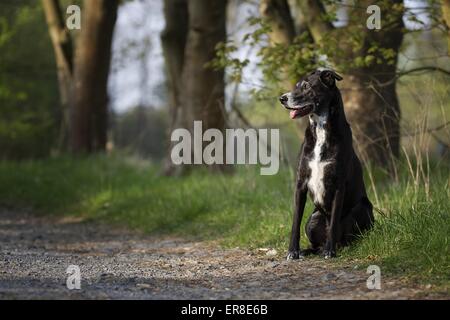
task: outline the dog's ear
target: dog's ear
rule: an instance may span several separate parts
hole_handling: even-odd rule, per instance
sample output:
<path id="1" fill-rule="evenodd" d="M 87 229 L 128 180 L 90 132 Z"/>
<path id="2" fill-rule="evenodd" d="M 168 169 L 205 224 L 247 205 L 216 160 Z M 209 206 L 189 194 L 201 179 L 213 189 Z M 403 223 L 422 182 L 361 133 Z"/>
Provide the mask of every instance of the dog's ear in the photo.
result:
<path id="1" fill-rule="evenodd" d="M 320 78 L 323 83 L 327 86 L 329 87 L 333 87 L 335 84 L 335 80 L 339 81 L 343 80 L 343 78 L 333 70 L 323 70 L 320 74 Z"/>

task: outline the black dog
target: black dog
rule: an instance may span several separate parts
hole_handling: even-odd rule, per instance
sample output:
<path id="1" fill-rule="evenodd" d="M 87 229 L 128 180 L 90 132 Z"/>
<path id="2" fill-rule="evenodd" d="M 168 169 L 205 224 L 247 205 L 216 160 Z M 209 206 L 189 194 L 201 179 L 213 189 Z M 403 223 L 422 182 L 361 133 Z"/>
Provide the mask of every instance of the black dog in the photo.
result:
<path id="1" fill-rule="evenodd" d="M 295 208 L 288 259 L 297 259 L 302 255 L 323 252 L 325 258 L 335 257 L 337 246 L 346 246 L 360 233 L 371 228 L 374 220 L 371 203 L 367 197 L 360 162 L 352 146 L 352 133 L 345 116 L 340 90 L 336 86 L 336 80 L 343 79 L 331 69 L 318 69 L 303 78 L 292 92 L 282 95 L 280 100 L 284 107 L 292 111 L 289 116 L 293 119 L 309 115 L 309 125 L 306 130 L 299 163 L 295 196 Z M 306 233 L 312 246 L 304 251 L 300 251 L 300 227 L 307 196 L 308 190 L 315 206 L 314 210 L 306 225 Z"/>

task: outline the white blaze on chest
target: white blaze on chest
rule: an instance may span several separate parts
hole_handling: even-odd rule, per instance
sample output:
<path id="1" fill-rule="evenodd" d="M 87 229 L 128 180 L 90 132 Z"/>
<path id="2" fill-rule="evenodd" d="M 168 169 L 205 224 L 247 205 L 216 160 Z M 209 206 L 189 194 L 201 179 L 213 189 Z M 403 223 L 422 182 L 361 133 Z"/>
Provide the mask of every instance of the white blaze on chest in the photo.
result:
<path id="1" fill-rule="evenodd" d="M 323 205 L 325 194 L 325 190 L 323 181 L 325 168 L 331 161 L 322 161 L 321 156 L 322 151 L 325 146 L 326 142 L 326 131 L 325 126 L 327 119 L 326 117 L 319 117 L 314 115 L 310 117 L 310 122 L 315 122 L 316 143 L 314 147 L 312 159 L 308 163 L 311 173 L 308 183 L 308 188 L 313 195 L 314 202 Z"/>

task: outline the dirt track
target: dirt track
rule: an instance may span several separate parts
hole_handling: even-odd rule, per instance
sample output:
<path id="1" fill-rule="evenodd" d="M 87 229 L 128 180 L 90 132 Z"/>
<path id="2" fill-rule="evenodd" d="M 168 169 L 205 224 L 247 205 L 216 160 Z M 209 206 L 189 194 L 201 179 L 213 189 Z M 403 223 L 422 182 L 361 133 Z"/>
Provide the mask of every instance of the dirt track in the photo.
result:
<path id="1" fill-rule="evenodd" d="M 446 298 L 445 296 L 433 294 L 425 287 L 406 287 L 398 280 L 382 278 L 382 290 L 367 290 L 366 285 L 367 274 L 364 269 L 347 268 L 332 269 L 327 262 L 320 259 L 309 259 L 302 261 L 286 262 L 280 255 L 270 256 L 263 250 L 251 252 L 238 249 L 226 250 L 219 249 L 210 243 L 191 242 L 170 238 L 163 239 L 140 235 L 126 230 L 110 229 L 105 226 L 68 219 L 52 219 L 0 210 L 0 299 L 398 299 L 425 298 Z M 66 286 L 66 270 L 69 265 L 79 265 L 81 272 L 81 290 L 68 290 Z"/>

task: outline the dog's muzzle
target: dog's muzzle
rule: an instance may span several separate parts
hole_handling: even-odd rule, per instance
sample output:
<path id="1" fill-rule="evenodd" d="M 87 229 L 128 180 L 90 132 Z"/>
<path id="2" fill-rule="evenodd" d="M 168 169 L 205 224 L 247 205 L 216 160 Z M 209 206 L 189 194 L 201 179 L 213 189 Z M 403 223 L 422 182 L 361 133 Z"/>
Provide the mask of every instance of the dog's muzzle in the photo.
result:
<path id="1" fill-rule="evenodd" d="M 309 114 L 313 111 L 314 107 L 314 104 L 309 102 L 305 102 L 305 103 L 295 108 L 287 108 L 292 111 L 290 111 L 290 118 L 293 119 L 294 119 L 298 117 L 303 117 Z"/>
<path id="2" fill-rule="evenodd" d="M 305 116 L 309 114 L 313 111 L 314 107 L 314 103 L 312 102 L 304 102 L 300 104 L 296 105 L 290 106 L 289 99 L 289 94 L 283 94 L 279 99 L 281 103 L 286 109 L 290 110 L 290 118 L 293 119 Z"/>

